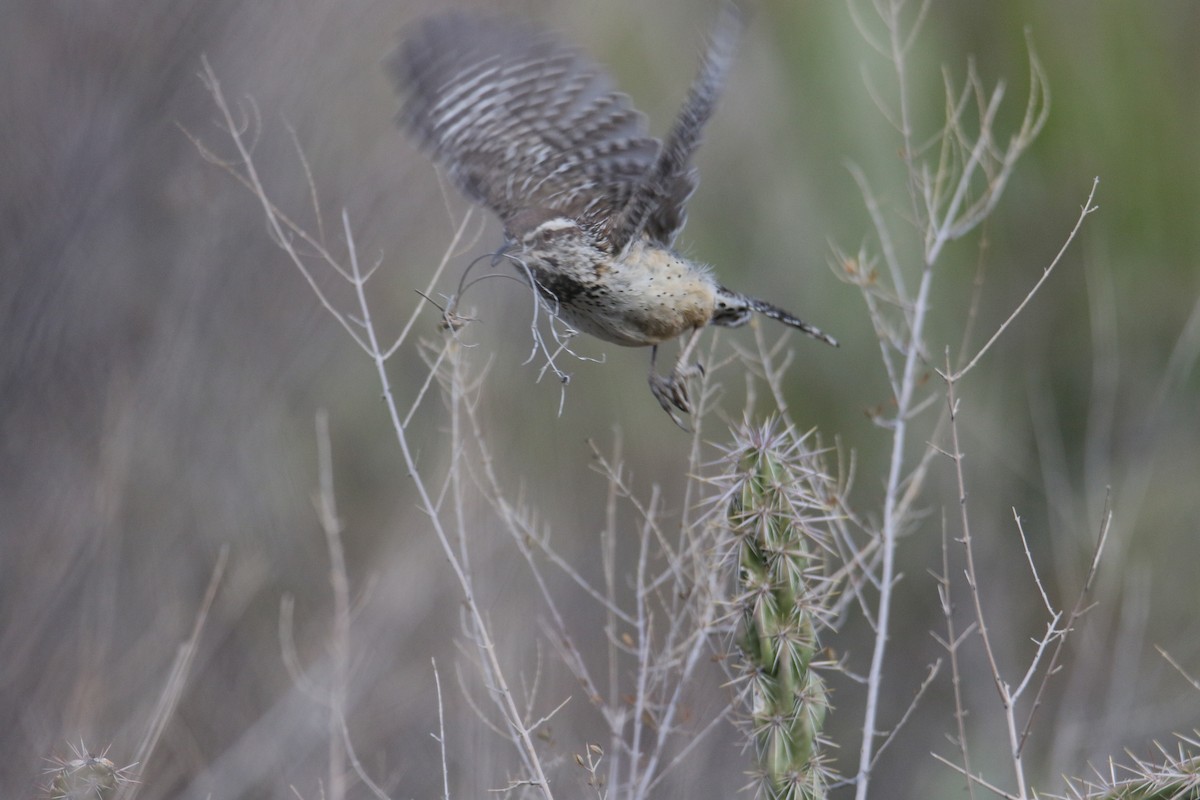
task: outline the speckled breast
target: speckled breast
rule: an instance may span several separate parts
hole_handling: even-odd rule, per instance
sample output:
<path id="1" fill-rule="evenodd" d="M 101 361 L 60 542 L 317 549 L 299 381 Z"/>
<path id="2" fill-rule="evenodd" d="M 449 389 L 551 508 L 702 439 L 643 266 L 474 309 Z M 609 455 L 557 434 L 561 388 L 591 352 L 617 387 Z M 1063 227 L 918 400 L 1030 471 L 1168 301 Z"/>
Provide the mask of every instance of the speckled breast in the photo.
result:
<path id="1" fill-rule="evenodd" d="M 707 270 L 664 248 L 638 245 L 632 248 L 625 259 L 594 261 L 584 269 L 567 270 L 557 263 L 530 264 L 543 295 L 565 320 L 580 331 L 623 346 L 649 346 L 672 339 L 691 329 L 704 326 L 712 319 L 717 286 Z"/>

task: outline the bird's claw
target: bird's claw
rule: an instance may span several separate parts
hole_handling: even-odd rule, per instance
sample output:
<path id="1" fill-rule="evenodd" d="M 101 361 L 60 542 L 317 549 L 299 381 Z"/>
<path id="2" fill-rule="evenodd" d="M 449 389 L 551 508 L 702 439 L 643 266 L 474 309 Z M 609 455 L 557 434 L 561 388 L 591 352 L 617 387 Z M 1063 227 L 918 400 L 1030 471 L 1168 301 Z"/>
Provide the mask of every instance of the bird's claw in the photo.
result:
<path id="1" fill-rule="evenodd" d="M 686 431 L 691 430 L 675 412 L 676 409 L 686 415 L 691 415 L 693 411 L 688 392 L 687 378 L 696 374 L 704 375 L 703 365 L 696 364 L 683 368 L 678 367 L 665 376 L 652 371 L 649 376 L 649 383 L 652 393 L 677 426 Z"/>

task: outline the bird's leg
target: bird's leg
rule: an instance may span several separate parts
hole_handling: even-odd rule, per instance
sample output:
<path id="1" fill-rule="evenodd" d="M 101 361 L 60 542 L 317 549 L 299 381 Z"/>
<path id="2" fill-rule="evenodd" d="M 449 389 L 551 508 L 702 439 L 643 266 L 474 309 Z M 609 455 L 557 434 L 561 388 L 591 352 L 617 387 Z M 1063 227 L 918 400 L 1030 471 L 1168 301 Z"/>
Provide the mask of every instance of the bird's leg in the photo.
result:
<path id="1" fill-rule="evenodd" d="M 651 390 L 661 406 L 678 426 L 685 430 L 689 430 L 673 409 L 677 409 L 685 414 L 692 414 L 692 409 L 688 394 L 687 379 L 696 374 L 703 374 L 703 367 L 699 364 L 689 364 L 689 358 L 696 346 L 702 329 L 696 327 L 689 335 L 670 374 L 666 376 L 661 375 L 656 371 L 657 344 L 652 347 L 650 372 L 648 379 Z"/>
<path id="2" fill-rule="evenodd" d="M 689 377 L 696 374 L 704 375 L 704 367 L 700 362 L 689 363 L 691 356 L 697 345 L 703 329 L 698 327 L 692 330 L 682 348 L 672 373 L 684 377 Z"/>

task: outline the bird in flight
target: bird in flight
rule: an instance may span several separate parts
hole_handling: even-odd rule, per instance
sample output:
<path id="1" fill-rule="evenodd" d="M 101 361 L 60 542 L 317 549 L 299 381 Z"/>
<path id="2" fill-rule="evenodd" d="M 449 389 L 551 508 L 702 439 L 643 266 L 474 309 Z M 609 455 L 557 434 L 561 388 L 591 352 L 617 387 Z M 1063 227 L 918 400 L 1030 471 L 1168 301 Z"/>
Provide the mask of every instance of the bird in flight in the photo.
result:
<path id="1" fill-rule="evenodd" d="M 512 18 L 447 11 L 423 20 L 405 33 L 387 67 L 404 101 L 398 120 L 469 198 L 493 211 L 503 224 L 506 237 L 504 255 L 519 264 L 542 297 L 571 326 L 610 343 L 651 347 L 649 385 L 654 396 L 679 427 L 686 427 L 676 412 L 692 413 L 686 380 L 703 369 L 690 359 L 705 325 L 742 326 L 755 311 L 835 346 L 835 339 L 780 307 L 722 286 L 708 267 L 682 256 L 672 247 L 686 219 L 686 204 L 699 182 L 691 160 L 720 94 L 745 17 L 745 11 L 732 2 L 723 8 L 685 101 L 664 141 L 648 135 L 645 119 L 614 86 L 608 74 L 579 51 L 548 32 Z M 683 336 L 681 354 L 668 375 L 655 368 L 659 344 Z"/>

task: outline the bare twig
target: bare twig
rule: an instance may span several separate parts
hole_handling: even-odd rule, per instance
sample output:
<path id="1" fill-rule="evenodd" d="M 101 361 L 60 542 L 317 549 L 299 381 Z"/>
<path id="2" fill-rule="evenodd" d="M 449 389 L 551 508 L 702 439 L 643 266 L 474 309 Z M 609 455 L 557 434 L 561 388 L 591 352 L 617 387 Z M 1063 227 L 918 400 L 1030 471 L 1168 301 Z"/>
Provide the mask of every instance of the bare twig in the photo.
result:
<path id="1" fill-rule="evenodd" d="M 980 360 L 1032 299 L 1051 274 L 1060 261 L 1081 227 L 1084 219 L 1099 207 L 1092 203 L 1099 181 L 1098 176 L 1094 180 L 1087 199 L 1082 207 L 1081 212 L 1067 238 L 1050 264 L 1044 269 L 1043 274 L 1009 316 L 998 328 L 967 364 L 952 375 L 948 373 L 942 376 L 948 380 L 959 380 L 975 367 Z"/>
<path id="2" fill-rule="evenodd" d="M 439 745 L 439 750 L 442 770 L 443 784 L 443 791 L 442 800 L 449 800 L 450 794 L 444 716 L 444 709 L 440 679 L 435 659 L 431 659 L 431 664 L 433 669 L 437 700 L 439 729 L 438 734 L 434 736 Z"/>
<path id="3" fill-rule="evenodd" d="M 873 81 L 868 89 L 886 119 L 897 129 L 911 208 L 908 218 L 922 237 L 919 280 L 912 293 L 895 237 L 863 172 L 852 165 L 849 169 L 863 195 L 886 268 L 887 285 L 880 285 L 871 257 L 862 251 L 854 259 L 835 249 L 838 263 L 844 265 L 847 279 L 859 286 L 880 341 L 881 355 L 893 395 L 874 418 L 891 432 L 891 451 L 878 530 L 878 571 L 865 576 L 878 588 L 873 610 L 864 604 L 864 612 L 876 631 L 866 682 L 867 688 L 856 788 L 856 800 L 866 800 L 879 734 L 877 721 L 891 621 L 893 590 L 896 579 L 895 552 L 900 535 L 908 528 L 936 448 L 929 448 L 912 464 L 907 449 L 911 422 L 935 399 L 920 392 L 928 362 L 925 337 L 935 267 L 947 244 L 977 228 L 995 208 L 1016 164 L 1043 127 L 1048 114 L 1048 95 L 1044 73 L 1030 42 L 1029 52 L 1030 82 L 1024 117 L 1005 147 L 996 143 L 994 130 L 1004 93 L 1003 83 L 987 91 L 973 63 L 968 64 L 966 81 L 958 88 L 944 73 L 945 124 L 925 142 L 920 141 L 914 127 L 908 83 L 909 57 L 931 4 L 922 1 L 915 10 L 904 0 L 876 0 L 870 6 L 878 17 L 878 33 L 854 2 L 850 3 L 852 18 L 868 45 L 883 55 L 894 73 L 896 101 L 890 105 L 881 99 Z M 1002 696 L 1006 693 L 990 652 L 989 659 Z M 946 409 L 952 426 L 955 402 L 952 398 Z M 949 456 L 961 464 L 957 442 Z M 941 576 L 943 594 L 948 592 L 949 575 Z M 950 633 L 950 647 L 959 639 Z M 979 631 L 987 642 L 985 627 Z M 958 714 L 964 714 L 960 698 Z"/>
<path id="4" fill-rule="evenodd" d="M 979 785 L 987 789 L 999 797 L 1009 800 L 1022 800 L 1018 796 L 1008 793 L 986 780 L 981 776 L 967 772 L 963 767 L 949 760 L 937 753 L 930 753 L 934 758 L 967 778 L 970 783 Z"/>
<path id="5" fill-rule="evenodd" d="M 339 720 L 343 746 L 350 764 L 356 775 L 368 788 L 377 800 L 392 800 L 381 787 L 373 781 L 361 763 L 351 740 L 350 734 L 344 718 Z"/>
<path id="6" fill-rule="evenodd" d="M 1053 617 L 1057 617 L 1058 613 L 1054 610 L 1038 573 L 1025 533 L 1022 520 L 1014 507 L 1013 512 L 1014 520 L 1018 530 L 1024 552 L 1040 596 L 1047 611 Z"/>
<path id="7" fill-rule="evenodd" d="M 1105 506 L 1099 533 L 1086 577 L 1053 652 L 1021 733 L 1018 744 L 1018 754 L 1023 747 L 1031 729 L 1034 717 L 1040 706 L 1042 697 L 1050 678 L 1057 670 L 1067 636 L 1074 629 L 1074 625 L 1087 609 L 1085 601 L 1095 578 L 1112 523 L 1111 492 L 1106 493 Z"/>
<path id="8" fill-rule="evenodd" d="M 134 763 L 144 769 L 154 753 L 168 723 L 177 709 L 191 669 L 198 651 L 200 640 L 228 562 L 230 547 L 226 544 L 221 547 L 214 565 L 207 588 L 198 608 L 189 637 L 180 647 L 157 703 L 146 731 L 135 752 Z M 136 780 L 121 784 L 121 797 L 125 800 L 134 800 L 142 784 Z"/>
<path id="9" fill-rule="evenodd" d="M 1200 692 L 1200 681 L 1188 673 L 1165 649 L 1160 646 L 1156 645 L 1155 648 L 1166 661 L 1180 673 L 1183 678 L 1191 684 L 1196 689 Z"/>
<path id="10" fill-rule="evenodd" d="M 938 675 L 943 664 L 940 658 L 929 666 L 925 678 L 914 694 L 912 699 L 900 719 L 876 749 L 872 768 L 905 725 L 919 704 L 926 691 Z"/>
<path id="11" fill-rule="evenodd" d="M 318 513 L 326 541 L 330 564 L 329 575 L 334 607 L 330 647 L 332 666 L 328 696 L 330 736 L 329 741 L 329 800 L 343 800 L 346 794 L 345 771 L 345 755 L 339 730 L 345 717 L 349 677 L 350 594 L 334 488 L 331 447 L 327 412 L 323 409 L 317 412 L 316 423 L 319 476 Z"/>
<path id="12" fill-rule="evenodd" d="M 999 696 L 1008 724 L 1014 773 L 1018 783 L 1018 798 L 1026 798 L 1026 779 L 1016 738 L 1013 711 L 1014 698 L 999 668 L 988 628 L 979 586 L 968 511 L 966 483 L 962 465 L 963 455 L 959 439 L 958 420 L 958 401 L 955 394 L 955 382 L 947 380 L 947 402 L 952 449 L 949 455 L 953 462 L 957 482 L 962 534 L 960 540 L 966 560 L 966 578 L 975 616 L 975 622 L 987 659 L 991 676 Z M 950 356 L 947 347 L 946 360 L 948 367 Z"/>
<path id="13" fill-rule="evenodd" d="M 204 60 L 203 80 L 223 118 L 225 131 L 231 138 L 240 157 L 240 171 L 232 164 L 216 157 L 195 136 L 191 138 L 203 155 L 232 174 L 258 198 L 274 242 L 284 250 L 326 308 L 368 355 L 374 363 L 395 437 L 400 448 L 406 469 L 430 523 L 464 595 L 464 601 L 484 670 L 492 689 L 491 697 L 503 715 L 509 735 L 530 778 L 526 783 L 537 787 L 539 794 L 548 800 L 552 794 L 529 729 L 522 722 L 522 716 L 505 679 L 487 623 L 476 601 L 473 585 L 461 559 L 438 515 L 438 505 L 417 465 L 386 367 L 387 358 L 397 345 L 383 348 L 373 322 L 365 289 L 369 274 L 361 268 L 347 212 L 342 211 L 342 228 L 349 261 L 348 268 L 339 264 L 322 244 L 284 216 L 269 198 L 254 166 L 251 148 L 243 137 L 243 127 L 237 124 L 210 65 Z M 342 312 L 334 306 L 292 243 L 293 236 L 308 244 L 349 283 L 354 293 L 357 312 L 353 315 Z M 357 771 L 360 767 L 352 751 L 344 718 L 340 722 L 348 756 Z"/>
<path id="14" fill-rule="evenodd" d="M 956 736 L 964 772 L 970 775 L 970 749 L 967 737 L 966 722 L 967 710 L 963 695 L 962 676 L 959 658 L 959 647 L 975 629 L 977 624 L 971 623 L 960 634 L 955 623 L 952 596 L 952 583 L 950 577 L 950 558 L 947 525 L 943 514 L 941 543 L 942 557 L 942 567 L 941 574 L 937 575 L 939 599 L 946 625 L 947 636 L 944 640 L 934 633 L 934 637 L 943 647 L 949 655 L 955 707 Z M 968 794 L 974 800 L 974 783 L 968 779 L 967 786 Z"/>

